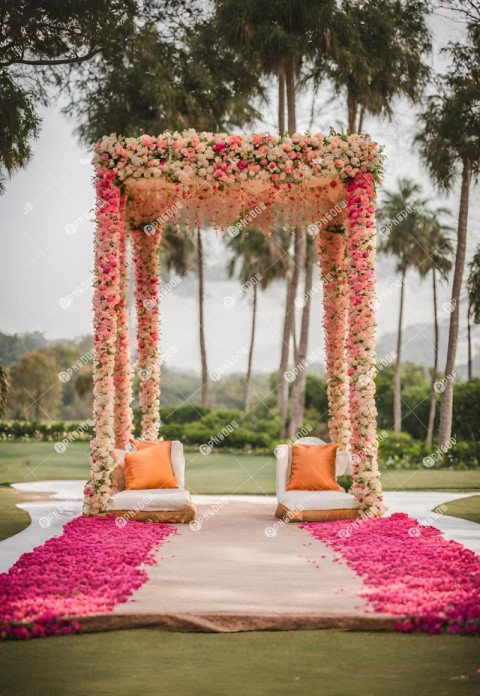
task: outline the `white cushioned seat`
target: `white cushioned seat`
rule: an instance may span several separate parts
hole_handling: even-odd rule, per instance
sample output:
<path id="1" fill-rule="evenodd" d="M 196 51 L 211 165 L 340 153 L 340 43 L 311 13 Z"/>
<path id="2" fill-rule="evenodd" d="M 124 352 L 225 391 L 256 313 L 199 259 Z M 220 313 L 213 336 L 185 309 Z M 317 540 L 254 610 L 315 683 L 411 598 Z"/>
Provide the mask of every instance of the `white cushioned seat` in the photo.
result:
<path id="1" fill-rule="evenodd" d="M 155 511 L 159 510 L 168 511 L 174 511 L 183 510 L 191 506 L 191 500 L 190 493 L 183 489 L 178 488 L 174 489 L 156 489 L 134 490 L 126 490 L 115 493 L 111 496 L 109 504 L 109 510 L 128 510 L 135 509 L 145 511 Z"/>
<path id="2" fill-rule="evenodd" d="M 126 489 L 125 474 L 125 450 L 115 449 L 113 455 L 116 461 L 113 478 L 113 487 L 108 507 L 108 511 L 115 516 L 124 516 L 128 519 L 132 519 L 165 522 L 187 523 L 194 519 L 196 510 L 191 500 L 190 493 L 184 489 L 185 483 L 185 461 L 182 442 L 178 441 L 172 441 L 171 454 L 171 460 L 174 476 L 179 488 L 165 489 L 153 489 L 131 490 Z"/>
<path id="3" fill-rule="evenodd" d="M 277 500 L 278 502 L 291 510 L 295 509 L 302 510 L 323 510 L 346 509 L 356 509 L 358 504 L 354 496 L 342 491 L 316 491 L 292 490 L 287 492 Z"/>
<path id="4" fill-rule="evenodd" d="M 343 491 L 330 491 L 286 490 L 290 478 L 292 446 L 287 443 L 276 447 L 275 452 L 277 464 L 276 471 L 276 479 L 277 509 L 275 514 L 279 518 L 286 518 L 290 521 L 314 521 L 344 519 L 351 519 L 357 516 L 358 503 L 354 496 Z M 351 473 L 351 459 L 348 451 L 338 450 L 336 458 L 336 477 L 346 474 Z M 326 444 L 322 440 L 313 437 L 307 437 L 296 440 L 297 444 L 316 445 Z"/>

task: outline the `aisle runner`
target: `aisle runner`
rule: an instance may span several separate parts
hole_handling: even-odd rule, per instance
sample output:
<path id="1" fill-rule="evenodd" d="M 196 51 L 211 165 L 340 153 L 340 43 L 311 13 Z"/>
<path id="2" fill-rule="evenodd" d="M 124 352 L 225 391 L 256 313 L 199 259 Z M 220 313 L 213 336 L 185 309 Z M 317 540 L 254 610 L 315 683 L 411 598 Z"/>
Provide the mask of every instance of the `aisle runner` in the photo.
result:
<path id="1" fill-rule="evenodd" d="M 77 632 L 81 628 L 77 622 L 63 618 L 68 616 L 97 614 L 111 612 L 118 603 L 124 602 L 147 581 L 147 574 L 142 565 L 152 565 L 156 563 L 154 551 L 175 529 L 167 525 L 130 521 L 124 527 L 116 526 L 114 517 L 104 518 L 79 517 L 65 525 L 62 535 L 48 540 L 45 544 L 22 556 L 8 572 L 0 575 L 0 637 L 22 639 Z"/>
<path id="2" fill-rule="evenodd" d="M 326 523 L 308 523 L 301 526 L 317 539 L 327 544 L 362 578 L 367 589 L 360 594 L 371 603 L 375 611 L 403 617 L 394 623 L 397 631 L 438 633 L 444 630 L 450 633 L 476 634 L 480 630 L 480 557 L 457 542 L 445 539 L 440 531 L 434 527 L 421 525 L 406 514 L 397 513 L 388 518 Z"/>

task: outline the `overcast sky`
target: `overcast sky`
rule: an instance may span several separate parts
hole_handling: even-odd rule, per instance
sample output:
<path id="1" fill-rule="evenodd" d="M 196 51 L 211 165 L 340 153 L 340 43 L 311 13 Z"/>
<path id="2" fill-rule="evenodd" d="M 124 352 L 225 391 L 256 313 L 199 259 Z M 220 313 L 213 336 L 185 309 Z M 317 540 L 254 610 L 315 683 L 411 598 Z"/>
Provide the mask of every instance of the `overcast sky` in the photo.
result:
<path id="1" fill-rule="evenodd" d="M 0 200 L 2 272 L 0 276 L 0 329 L 6 333 L 40 330 L 49 338 L 71 338 L 91 332 L 91 273 L 93 262 L 93 223 L 90 218 L 95 196 L 92 185 L 91 153 L 78 144 L 73 125 L 55 106 L 44 112 L 41 136 L 34 145 L 34 155 L 27 169 L 15 175 Z M 224 300 L 238 292 L 239 284 L 225 279 L 224 264 L 226 253 L 222 241 L 212 232 L 206 232 L 207 262 L 206 312 L 210 368 L 224 367 L 226 372 L 244 369 L 246 361 L 242 351 L 248 340 L 251 310 L 248 296 L 241 296 L 230 308 Z M 193 276 L 165 296 L 162 308 L 162 348 L 169 366 L 198 371 L 199 359 L 196 328 L 196 280 Z M 384 188 L 391 189 L 399 176 L 408 176 L 422 184 L 426 195 L 435 195 L 412 144 L 416 126 L 416 115 L 410 104 L 403 102 L 397 105 L 392 123 L 368 119 L 365 126 L 373 138 L 384 145 L 387 159 Z M 258 370 L 271 370 L 278 361 L 285 286 L 278 285 L 259 295 L 259 326 L 254 368 Z M 413 274 L 408 278 L 405 325 L 431 323 L 431 292 L 429 282 L 421 283 Z M 315 99 L 313 130 L 326 132 L 331 127 L 345 127 L 345 99 L 331 94 L 326 87 Z M 462 36 L 462 24 L 436 14 L 433 20 L 436 50 L 432 60 L 435 68 L 441 71 L 443 60 L 437 49 Z M 393 332 L 396 328 L 398 293 L 381 302 L 378 313 L 378 335 Z M 468 257 L 480 239 L 480 219 L 477 186 L 471 193 Z M 313 297 L 310 351 L 316 351 L 322 343 L 321 318 L 321 292 Z M 381 297 L 395 278 L 391 260 L 378 259 L 378 292 Z M 309 129 L 312 95 L 306 92 L 300 99 L 298 130 Z M 265 121 L 256 130 L 275 130 L 275 102 L 263 109 Z M 453 225 L 458 212 L 458 186 L 449 199 L 438 199 L 438 203 L 451 209 Z M 449 287 L 440 291 L 440 305 L 449 299 Z M 459 359 L 466 359 L 462 344 Z"/>

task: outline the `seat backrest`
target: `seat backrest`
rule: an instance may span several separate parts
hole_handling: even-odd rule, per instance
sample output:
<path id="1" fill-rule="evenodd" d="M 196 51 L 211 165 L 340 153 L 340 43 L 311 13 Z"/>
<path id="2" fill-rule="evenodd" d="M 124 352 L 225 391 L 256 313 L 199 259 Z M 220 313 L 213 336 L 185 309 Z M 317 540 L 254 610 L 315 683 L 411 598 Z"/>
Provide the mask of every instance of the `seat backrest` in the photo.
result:
<path id="1" fill-rule="evenodd" d="M 286 493 L 286 486 L 290 477 L 291 461 L 291 444 L 282 444 L 275 447 L 276 465 L 276 493 L 278 499 Z M 336 463 L 336 477 L 351 473 L 351 461 L 349 453 L 344 450 L 337 450 Z M 299 444 L 316 445 L 327 444 L 322 440 L 315 437 L 305 437 L 296 440 L 294 444 Z"/>
<path id="2" fill-rule="evenodd" d="M 184 489 L 185 485 L 185 462 L 183 444 L 179 441 L 172 441 L 171 456 L 172 467 L 175 479 L 180 489 Z M 125 450 L 115 449 L 114 456 L 116 460 L 116 465 L 114 469 L 113 480 L 114 491 L 119 492 L 125 490 L 125 477 L 124 473 L 125 459 Z"/>

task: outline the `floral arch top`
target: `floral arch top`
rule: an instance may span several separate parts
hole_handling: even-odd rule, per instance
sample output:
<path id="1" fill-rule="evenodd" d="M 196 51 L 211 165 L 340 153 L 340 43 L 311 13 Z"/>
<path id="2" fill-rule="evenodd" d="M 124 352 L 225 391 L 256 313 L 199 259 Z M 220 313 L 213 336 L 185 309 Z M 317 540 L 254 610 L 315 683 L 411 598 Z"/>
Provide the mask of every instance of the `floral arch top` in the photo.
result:
<path id="1" fill-rule="evenodd" d="M 245 218 L 243 227 L 254 225 L 270 233 L 275 223 L 279 221 L 293 225 L 323 217 L 344 195 L 344 183 L 361 174 L 376 184 L 381 176 L 383 155 L 380 148 L 365 135 L 330 133 L 327 137 L 321 134 L 284 136 L 263 134 L 236 135 L 188 132 L 166 132 L 156 137 L 148 135 L 126 138 L 113 134 L 100 140 L 95 147 L 94 164 L 98 176 L 111 178 L 114 184 L 126 190 L 129 224 L 134 229 L 155 222 L 157 227 L 179 218 L 188 219 L 192 224 L 210 223 L 221 230 Z M 259 209 L 263 214 L 252 214 L 248 220 L 248 213 Z"/>

